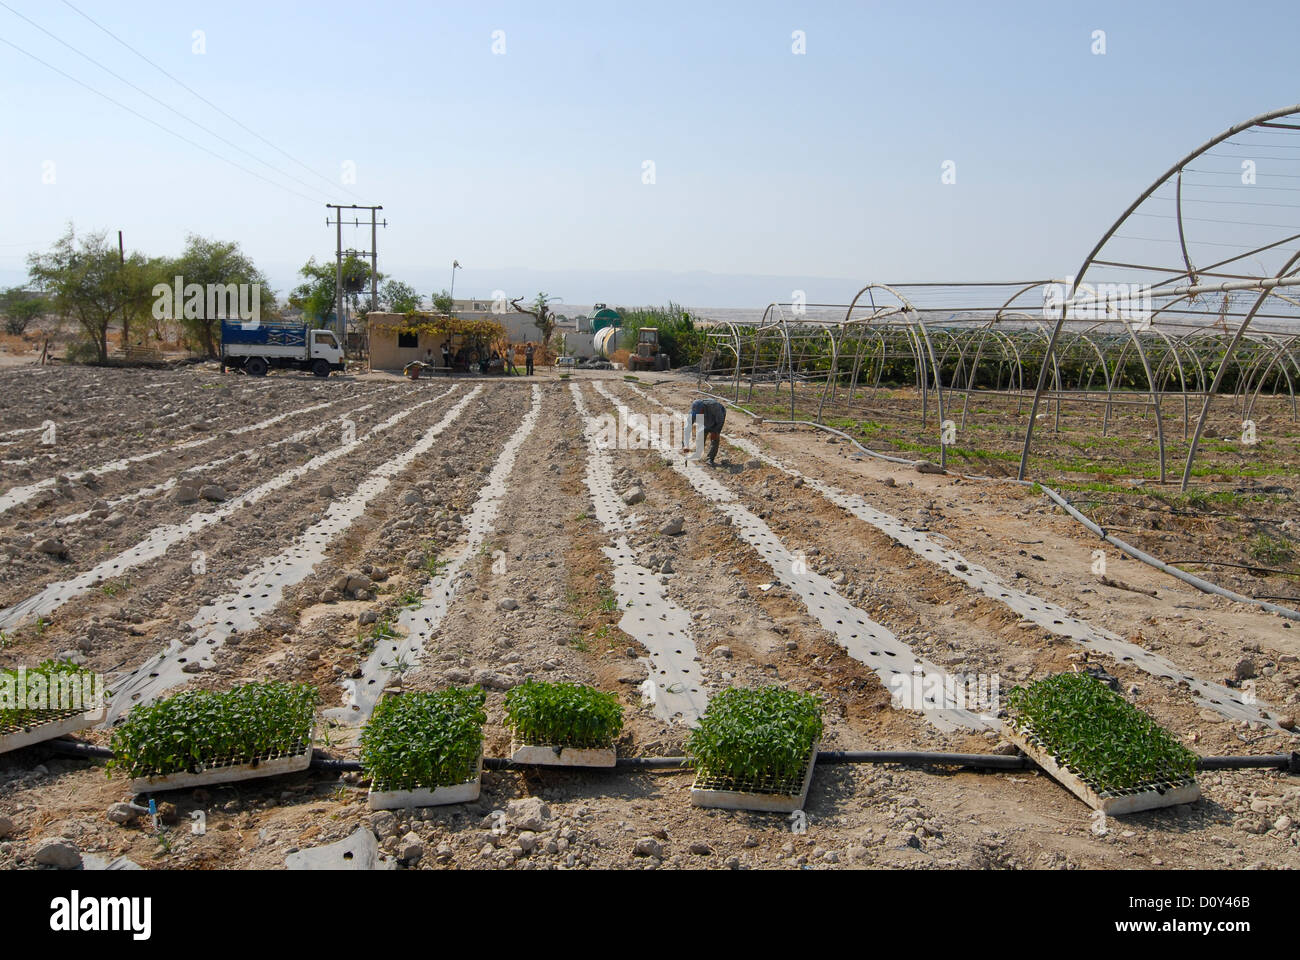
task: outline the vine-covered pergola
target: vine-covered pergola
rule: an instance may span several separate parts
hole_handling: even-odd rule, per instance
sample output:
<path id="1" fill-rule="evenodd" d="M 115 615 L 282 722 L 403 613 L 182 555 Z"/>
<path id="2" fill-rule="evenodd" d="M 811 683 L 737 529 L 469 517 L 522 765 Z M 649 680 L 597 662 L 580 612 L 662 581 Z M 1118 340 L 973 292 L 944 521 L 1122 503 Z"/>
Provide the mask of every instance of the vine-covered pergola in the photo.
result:
<path id="1" fill-rule="evenodd" d="M 498 322 L 487 318 L 475 317 L 465 318 L 419 311 L 401 315 L 401 321 L 377 322 L 374 329 L 393 334 L 422 334 L 438 337 L 451 335 L 492 345 L 505 339 L 505 327 Z"/>
<path id="2" fill-rule="evenodd" d="M 755 325 L 721 321 L 710 329 L 709 377 L 729 378 L 734 399 L 753 398 L 756 383 L 788 387 L 790 420 L 803 417 L 823 420 L 829 403 L 843 405 L 887 382 L 914 383 L 921 399 L 920 426 L 940 439 L 941 462 L 953 433 L 967 429 L 974 391 L 1013 397 L 1024 428 L 1018 475 L 1026 479 L 1036 426 L 1058 429 L 1071 408 L 1100 408 L 1103 435 L 1122 409 L 1153 417 L 1160 483 L 1168 481 L 1170 443 L 1186 446 L 1180 484 L 1186 490 L 1214 403 L 1229 404 L 1243 422 L 1249 422 L 1262 395 L 1284 397 L 1296 422 L 1300 362 L 1300 204 L 1289 195 L 1300 194 L 1300 104 L 1239 123 L 1183 157 L 1139 195 L 1087 254 L 1076 274 L 1062 279 L 974 283 L 866 284 L 848 304 L 771 303 Z M 1166 413 L 1170 401 L 1178 410 L 1176 423 Z"/>

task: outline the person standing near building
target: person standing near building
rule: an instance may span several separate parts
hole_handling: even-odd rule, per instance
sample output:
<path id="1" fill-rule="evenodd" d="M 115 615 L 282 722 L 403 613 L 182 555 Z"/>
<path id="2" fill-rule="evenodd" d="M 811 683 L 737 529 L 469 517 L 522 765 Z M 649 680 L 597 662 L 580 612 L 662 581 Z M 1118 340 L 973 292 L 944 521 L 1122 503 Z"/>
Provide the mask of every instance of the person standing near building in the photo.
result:
<path id="1" fill-rule="evenodd" d="M 449 374 L 451 372 L 452 362 L 451 353 L 448 342 L 445 339 L 441 348 L 441 354 L 444 368 L 446 368 Z"/>
<path id="2" fill-rule="evenodd" d="M 533 345 L 530 341 L 526 346 L 525 351 L 526 375 L 530 377 L 534 375 L 534 349 Z"/>

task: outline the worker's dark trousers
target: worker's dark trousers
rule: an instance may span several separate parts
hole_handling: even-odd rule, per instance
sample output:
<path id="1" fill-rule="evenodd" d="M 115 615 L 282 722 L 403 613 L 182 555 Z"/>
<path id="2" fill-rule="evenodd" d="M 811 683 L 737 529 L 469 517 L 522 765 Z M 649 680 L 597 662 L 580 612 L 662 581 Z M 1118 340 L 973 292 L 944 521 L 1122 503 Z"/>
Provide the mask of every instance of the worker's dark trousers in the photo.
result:
<path id="1" fill-rule="evenodd" d="M 532 376 L 534 372 L 534 364 L 531 359 L 526 361 L 526 376 Z"/>
<path id="2" fill-rule="evenodd" d="M 712 464 L 715 460 L 718 452 L 720 440 L 720 427 L 719 432 L 711 434 L 711 438 L 709 442 L 709 448 L 706 455 L 707 460 Z"/>

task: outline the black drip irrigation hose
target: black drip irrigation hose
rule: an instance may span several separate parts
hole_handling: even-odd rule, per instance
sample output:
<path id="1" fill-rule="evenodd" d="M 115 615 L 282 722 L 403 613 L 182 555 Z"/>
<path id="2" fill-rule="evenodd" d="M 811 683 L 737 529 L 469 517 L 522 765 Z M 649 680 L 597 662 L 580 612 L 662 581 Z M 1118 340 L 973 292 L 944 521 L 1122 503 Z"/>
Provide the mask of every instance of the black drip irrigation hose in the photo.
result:
<path id="1" fill-rule="evenodd" d="M 1036 765 L 1024 754 L 975 754 L 904 751 L 822 751 L 817 754 L 818 764 L 897 764 L 917 766 L 949 766 L 978 770 L 1015 770 L 1032 768 Z M 1276 769 L 1300 775 L 1300 751 L 1287 754 L 1198 757 L 1198 767 L 1203 770 Z M 603 770 L 690 770 L 691 765 L 688 757 L 626 757 L 617 759 L 615 768 L 555 767 L 548 768 L 562 772 L 599 772 Z M 38 745 L 58 755 L 98 759 L 111 759 L 113 755 L 110 749 L 69 739 L 55 739 Z M 332 758 L 315 750 L 310 769 L 326 772 L 362 772 L 359 761 Z M 517 763 L 507 758 L 483 758 L 483 768 L 491 770 L 533 769 L 539 765 Z"/>

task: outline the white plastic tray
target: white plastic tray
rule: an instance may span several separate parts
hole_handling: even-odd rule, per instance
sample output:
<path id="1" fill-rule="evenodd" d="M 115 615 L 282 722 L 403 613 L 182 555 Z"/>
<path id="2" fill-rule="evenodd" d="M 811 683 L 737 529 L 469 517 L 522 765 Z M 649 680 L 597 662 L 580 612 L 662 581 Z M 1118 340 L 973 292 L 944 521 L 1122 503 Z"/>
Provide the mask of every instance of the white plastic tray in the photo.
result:
<path id="1" fill-rule="evenodd" d="M 418 808 L 468 802 L 478 798 L 481 790 L 483 756 L 479 755 L 475 779 L 460 784 L 412 790 L 378 791 L 371 790 L 368 795 L 368 808 L 374 810 L 388 810 Z"/>

